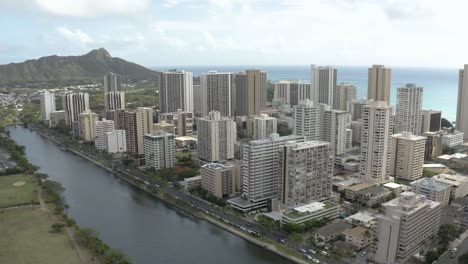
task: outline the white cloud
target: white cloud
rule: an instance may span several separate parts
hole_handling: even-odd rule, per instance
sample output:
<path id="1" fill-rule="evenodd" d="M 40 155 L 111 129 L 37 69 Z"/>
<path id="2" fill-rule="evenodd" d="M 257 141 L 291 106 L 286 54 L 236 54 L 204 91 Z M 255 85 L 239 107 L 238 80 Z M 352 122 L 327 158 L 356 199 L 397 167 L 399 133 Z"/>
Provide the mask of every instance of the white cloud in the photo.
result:
<path id="1" fill-rule="evenodd" d="M 56 28 L 56 32 L 62 37 L 71 42 L 76 42 L 82 44 L 92 44 L 96 42 L 87 34 L 79 29 L 70 29 L 66 27 L 63 26 L 61 27 Z"/>
<path id="2" fill-rule="evenodd" d="M 35 2 L 40 9 L 48 13 L 61 16 L 75 16 L 80 17 L 110 15 L 122 15 L 133 14 L 144 11 L 151 4 L 151 0 L 35 0 Z"/>

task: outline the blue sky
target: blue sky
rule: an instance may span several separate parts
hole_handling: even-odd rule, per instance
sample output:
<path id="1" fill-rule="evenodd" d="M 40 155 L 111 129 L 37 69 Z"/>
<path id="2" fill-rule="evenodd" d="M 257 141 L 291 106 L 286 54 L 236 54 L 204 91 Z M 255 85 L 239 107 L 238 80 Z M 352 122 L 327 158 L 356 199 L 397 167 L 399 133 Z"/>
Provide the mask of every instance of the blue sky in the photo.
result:
<path id="1" fill-rule="evenodd" d="M 94 48 L 104 47 L 113 55 L 147 66 L 188 65 L 265 65 L 270 64 L 293 65 L 297 64 L 354 65 L 386 64 L 393 66 L 420 66 L 457 68 L 467 62 L 468 35 L 466 31 L 468 23 L 464 13 L 468 8 L 468 4 L 463 1 L 408 0 L 163 0 L 159 1 L 143 0 L 0 0 L 0 65 L 53 54 L 64 55 L 76 55 L 83 54 Z"/>

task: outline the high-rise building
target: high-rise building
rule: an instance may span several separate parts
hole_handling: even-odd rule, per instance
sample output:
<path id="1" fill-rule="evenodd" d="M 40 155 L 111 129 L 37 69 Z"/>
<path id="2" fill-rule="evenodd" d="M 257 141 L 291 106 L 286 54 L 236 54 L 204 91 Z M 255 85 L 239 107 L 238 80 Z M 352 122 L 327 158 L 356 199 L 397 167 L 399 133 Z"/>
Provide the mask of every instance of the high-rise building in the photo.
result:
<path id="1" fill-rule="evenodd" d="M 350 123 L 350 127 L 352 131 L 352 143 L 353 145 L 362 143 L 361 142 L 362 130 L 363 123 L 362 119 L 357 120 L 359 121 L 353 121 Z"/>
<path id="2" fill-rule="evenodd" d="M 192 113 L 194 112 L 193 99 L 193 76 L 191 72 L 180 71 L 174 70 L 162 72 L 161 71 L 159 81 L 159 101 L 160 113 L 167 113 L 176 112 L 179 110 Z"/>
<path id="3" fill-rule="evenodd" d="M 277 133 L 277 119 L 273 117 L 268 116 L 267 114 L 260 114 L 262 115 L 253 118 L 253 140 L 267 138 L 272 133 Z"/>
<path id="4" fill-rule="evenodd" d="M 40 94 L 41 115 L 41 118 L 43 122 L 49 126 L 51 126 L 50 119 L 50 113 L 54 111 L 56 111 L 55 98 L 55 94 L 50 92 L 46 90 Z"/>
<path id="5" fill-rule="evenodd" d="M 388 104 L 390 104 L 391 80 L 391 69 L 386 67 L 383 65 L 372 65 L 372 67 L 368 69 L 368 88 L 367 99 L 377 101 L 384 101 Z"/>
<path id="6" fill-rule="evenodd" d="M 126 131 L 124 130 L 114 130 L 112 131 L 106 133 L 107 140 L 106 138 L 107 145 L 107 149 L 106 149 L 108 153 L 123 153 L 127 151 L 126 135 Z"/>
<path id="7" fill-rule="evenodd" d="M 300 136 L 304 136 L 308 140 L 320 140 L 321 136 L 321 107 L 315 105 L 312 101 L 308 100 L 304 100 L 294 107 L 294 116 L 295 122 L 293 134 Z"/>
<path id="8" fill-rule="evenodd" d="M 115 130 L 114 123 L 114 121 L 103 118 L 101 121 L 96 121 L 94 125 L 94 142 L 96 149 L 101 150 L 105 150 L 108 148 L 107 137 L 107 133 L 112 131 Z"/>
<path id="9" fill-rule="evenodd" d="M 404 192 L 398 197 L 388 202 L 382 204 L 385 213 L 381 215 L 377 215 L 377 236 L 378 241 L 374 258 L 375 263 L 381 264 L 398 263 L 405 263 L 414 254 L 419 252 L 425 244 L 424 242 L 429 241 L 432 237 L 436 236 L 440 226 L 441 208 L 441 204 L 427 199 L 424 195 L 420 195 L 410 192 Z"/>
<path id="10" fill-rule="evenodd" d="M 235 98 L 235 75 L 232 73 L 223 73 L 215 71 L 210 71 L 207 73 L 203 73 L 200 78 L 201 90 L 201 101 L 202 115 L 205 116 L 212 111 L 216 111 L 220 112 L 224 116 L 234 116 Z M 242 98 L 243 101 L 246 98 Z"/>
<path id="11" fill-rule="evenodd" d="M 143 139 L 145 134 L 151 134 L 153 125 L 152 120 L 152 108 L 139 107 L 135 110 L 125 111 L 124 116 L 124 130 L 126 131 L 126 135 L 127 151 L 130 153 L 141 157 L 144 153 Z"/>
<path id="12" fill-rule="evenodd" d="M 468 103 L 467 105 L 468 99 L 468 74 L 465 74 L 465 72 L 468 72 L 468 64 L 465 64 L 463 70 L 462 68 L 459 72 L 458 97 L 457 108 L 456 125 L 456 129 L 464 133 L 464 140 L 468 140 Z"/>
<path id="13" fill-rule="evenodd" d="M 121 76 L 117 74 L 110 72 L 104 76 L 104 93 L 115 92 L 117 92 L 121 90 Z"/>
<path id="14" fill-rule="evenodd" d="M 328 105 L 334 109 L 338 109 L 339 100 L 338 95 L 336 90 L 337 78 L 337 69 L 332 67 L 318 67 L 315 65 L 311 65 L 311 93 L 312 101 L 316 104 L 324 104 Z"/>
<path id="15" fill-rule="evenodd" d="M 411 132 L 402 132 L 404 133 L 392 135 L 391 147 L 390 170 L 390 176 L 403 180 L 412 181 L 422 177 L 423 171 L 424 157 L 426 138 L 422 136 L 413 135 Z"/>
<path id="16" fill-rule="evenodd" d="M 160 114 L 160 119 L 159 117 L 160 122 L 164 121 L 175 126 L 176 132 L 176 136 L 178 137 L 192 135 L 193 133 L 193 113 L 191 112 L 186 112 L 180 110 L 180 108 L 177 112 L 165 113 Z"/>
<path id="17" fill-rule="evenodd" d="M 202 168 L 200 169 L 201 181 L 201 188 L 206 191 L 210 194 L 216 197 L 221 198 L 229 197 L 233 195 L 236 191 L 236 180 L 239 181 L 240 175 L 236 170 L 234 166 L 230 165 L 225 165 L 218 163 L 208 163 L 200 167 Z"/>
<path id="18" fill-rule="evenodd" d="M 123 92 L 108 92 L 104 94 L 104 99 L 105 109 L 106 111 L 119 110 L 125 110 L 125 93 Z"/>
<path id="19" fill-rule="evenodd" d="M 303 100 L 311 99 L 311 93 L 310 84 L 302 81 L 280 81 L 275 83 L 274 98 L 274 102 L 275 100 L 282 104 L 287 104 L 291 106 L 295 106 L 299 104 Z"/>
<path id="20" fill-rule="evenodd" d="M 423 178 L 418 180 L 411 183 L 412 191 L 416 193 L 416 194 L 420 194 L 426 196 L 430 200 L 437 202 L 443 205 L 449 204 L 450 197 L 452 185 L 442 182 L 440 182 L 433 178 Z"/>
<path id="21" fill-rule="evenodd" d="M 144 147 L 145 163 L 147 167 L 154 168 L 156 171 L 163 168 L 167 168 L 174 167 L 176 161 L 175 154 L 175 139 L 174 135 L 167 133 L 163 131 L 154 131 L 151 133 L 144 135 Z"/>
<path id="22" fill-rule="evenodd" d="M 428 162 L 430 161 L 434 161 L 435 159 L 443 154 L 442 138 L 442 134 L 439 132 L 425 132 L 421 135 L 425 137 L 426 137 L 426 142 L 425 149 L 424 160 Z"/>
<path id="23" fill-rule="evenodd" d="M 201 116 L 202 110 L 202 96 L 201 85 L 197 84 L 196 86 L 194 83 L 193 88 L 193 93 L 194 111 L 194 115 L 198 117 Z"/>
<path id="24" fill-rule="evenodd" d="M 344 111 L 350 112 L 351 107 L 350 106 L 350 102 L 356 100 L 357 94 L 357 89 L 353 84 L 343 82 L 337 85 L 337 87 L 336 92 L 337 90 L 337 96 L 338 100 L 336 109 Z"/>
<path id="25" fill-rule="evenodd" d="M 355 121 L 362 119 L 362 113 L 364 106 L 369 104 L 369 100 L 359 99 L 361 100 L 354 100 L 349 103 L 350 108 L 349 110 L 350 114 L 351 112 L 352 120 Z"/>
<path id="26" fill-rule="evenodd" d="M 321 201 L 329 198 L 332 192 L 332 185 L 334 158 L 330 143 L 322 141 L 307 141 L 300 143 L 294 142 L 288 143 L 281 147 L 279 163 L 280 163 L 280 181 L 279 199 L 285 206 L 296 206 L 310 203 L 313 201 Z"/>
<path id="27" fill-rule="evenodd" d="M 62 96 L 63 109 L 65 112 L 65 122 L 67 126 L 72 126 L 73 122 L 79 121 L 79 115 L 85 111 L 89 110 L 89 93 L 72 93 L 70 94 L 66 94 Z"/>
<path id="28" fill-rule="evenodd" d="M 417 87 L 413 84 L 406 84 L 406 86 L 398 88 L 397 93 L 397 102 L 395 118 L 395 126 L 394 133 L 400 133 L 404 131 L 408 131 L 413 133 L 415 135 L 420 135 L 421 133 L 422 104 L 423 102 L 423 87 Z"/>
<path id="29" fill-rule="evenodd" d="M 422 110 L 422 115 L 421 124 L 422 130 L 421 128 L 421 133 L 430 132 L 437 132 L 441 130 L 442 129 L 441 124 L 442 117 L 441 115 L 441 111 L 426 110 Z"/>
<path id="30" fill-rule="evenodd" d="M 336 110 L 331 110 L 329 106 L 325 106 L 325 108 L 322 113 L 322 125 L 321 140 L 325 141 L 330 142 L 334 155 L 341 155 L 345 153 L 347 148 L 347 129 L 349 125 L 350 121 L 350 114 L 344 111 Z"/>
<path id="31" fill-rule="evenodd" d="M 114 122 L 114 126 L 116 130 L 124 130 L 125 128 L 125 119 L 124 121 L 125 115 L 126 110 L 113 110 L 109 111 L 106 111 L 106 119 L 109 120 L 113 120 Z"/>
<path id="32" fill-rule="evenodd" d="M 235 122 L 230 118 L 221 116 L 220 112 L 211 111 L 208 116 L 197 120 L 198 127 L 197 142 L 198 146 L 197 150 L 199 159 L 206 162 L 217 162 L 230 160 L 234 158 L 234 148 L 237 136 Z"/>
<path id="33" fill-rule="evenodd" d="M 65 120 L 65 112 L 64 110 L 60 110 L 58 111 L 54 111 L 50 112 L 50 116 L 49 125 L 51 127 L 55 127 L 61 123 L 62 121 L 64 124 Z"/>
<path id="34" fill-rule="evenodd" d="M 269 138 L 265 139 L 251 141 L 243 147 L 242 185 L 243 184 L 242 193 L 242 197 L 232 199 L 228 201 L 233 207 L 244 212 L 250 211 L 266 207 L 269 200 L 278 197 L 280 168 L 278 165 L 279 159 L 279 151 L 287 142 L 292 141 L 303 142 L 305 137 L 293 135 L 281 137 L 277 134 L 271 134 Z"/>
<path id="35" fill-rule="evenodd" d="M 368 105 L 364 106 L 362 116 L 361 145 L 361 153 L 360 170 L 361 178 L 377 182 L 382 182 L 386 180 L 389 173 L 390 148 L 392 131 L 391 118 L 392 109 L 386 102 L 380 101 L 373 101 Z"/>
<path id="36" fill-rule="evenodd" d="M 267 73 L 263 71 L 257 70 L 246 70 L 235 75 L 235 82 L 236 92 L 235 99 L 236 108 L 235 110 L 236 116 L 246 116 L 259 115 L 261 110 L 266 108 L 267 94 Z"/>
<path id="37" fill-rule="evenodd" d="M 86 111 L 81 113 L 80 115 L 79 124 L 79 136 L 85 141 L 89 142 L 94 140 L 94 128 L 95 122 L 99 121 L 99 116 L 95 113 L 91 112 L 90 110 L 86 110 Z"/>

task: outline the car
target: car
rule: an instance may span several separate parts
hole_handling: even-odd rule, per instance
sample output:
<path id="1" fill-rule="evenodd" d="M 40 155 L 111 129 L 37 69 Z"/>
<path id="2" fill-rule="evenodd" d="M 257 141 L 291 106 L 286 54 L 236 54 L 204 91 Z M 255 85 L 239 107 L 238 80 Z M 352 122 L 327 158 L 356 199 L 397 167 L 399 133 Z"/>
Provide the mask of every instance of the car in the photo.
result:
<path id="1" fill-rule="evenodd" d="M 283 244 L 286 244 L 287 241 L 284 239 L 280 239 L 279 242 Z"/>
<path id="2" fill-rule="evenodd" d="M 321 262 L 317 259 L 313 258 L 312 261 L 314 263 L 320 264 L 319 263 Z"/>
<path id="3" fill-rule="evenodd" d="M 307 253 L 307 251 L 305 249 L 301 248 L 298 250 L 303 253 Z"/>
<path id="4" fill-rule="evenodd" d="M 317 252 L 315 250 L 311 249 L 309 249 L 308 252 L 312 254 L 317 254 Z"/>
<path id="5" fill-rule="evenodd" d="M 324 256 L 329 256 L 329 253 L 325 251 L 321 251 L 321 254 Z"/>
<path id="6" fill-rule="evenodd" d="M 455 258 L 456 256 L 457 251 L 458 249 L 457 248 L 453 248 L 450 252 L 451 255 L 450 256 L 451 258 Z"/>
<path id="7" fill-rule="evenodd" d="M 311 256 L 307 254 L 303 254 L 304 258 L 309 259 L 307 260 L 312 260 L 312 257 Z"/>
<path id="8" fill-rule="evenodd" d="M 364 250 L 361 254 L 362 257 L 366 256 L 367 254 L 366 250 L 365 252 Z"/>

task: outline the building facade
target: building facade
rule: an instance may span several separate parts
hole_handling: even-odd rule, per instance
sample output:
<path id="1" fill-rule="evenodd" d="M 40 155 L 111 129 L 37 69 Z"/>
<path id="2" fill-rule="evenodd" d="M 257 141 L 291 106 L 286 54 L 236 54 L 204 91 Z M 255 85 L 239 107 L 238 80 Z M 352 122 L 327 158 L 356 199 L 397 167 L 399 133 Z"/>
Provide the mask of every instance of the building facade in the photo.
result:
<path id="1" fill-rule="evenodd" d="M 206 191 L 210 194 L 214 196 L 219 198 L 223 198 L 232 196 L 235 192 L 240 190 L 236 190 L 236 177 L 240 178 L 239 174 L 236 175 L 236 172 L 233 166 L 216 163 L 207 163 L 201 167 L 200 171 L 201 175 L 201 188 Z"/>
<path id="2" fill-rule="evenodd" d="M 145 163 L 147 167 L 153 168 L 157 171 L 163 168 L 169 168 L 174 167 L 176 162 L 175 151 L 175 139 L 174 135 L 167 133 L 163 131 L 156 131 L 144 135 L 144 149 Z"/>
<path id="3" fill-rule="evenodd" d="M 95 123 L 99 120 L 99 116 L 95 113 L 94 113 L 89 110 L 86 111 L 80 114 L 79 125 L 79 137 L 81 137 L 84 141 L 89 142 L 93 141 L 94 139 L 94 129 Z"/>
<path id="4" fill-rule="evenodd" d="M 372 65 L 372 67 L 368 69 L 368 88 L 367 99 L 377 101 L 383 101 L 390 105 L 391 80 L 391 69 L 386 67 L 383 65 Z"/>
<path id="5" fill-rule="evenodd" d="M 308 140 L 321 140 L 321 123 L 322 125 L 321 116 L 321 107 L 315 106 L 313 102 L 309 100 L 300 101 L 299 105 L 294 107 L 294 115 L 295 123 L 293 133 L 299 136 L 304 136 Z"/>
<path id="6" fill-rule="evenodd" d="M 267 138 L 271 133 L 276 133 L 277 131 L 277 119 L 273 117 L 271 117 L 266 114 L 262 114 L 259 116 L 257 116 L 253 118 L 253 138 L 254 140 Z"/>
<path id="7" fill-rule="evenodd" d="M 417 87 L 413 84 L 406 84 L 406 86 L 398 88 L 397 93 L 397 102 L 395 118 L 395 126 L 394 133 L 400 133 L 404 131 L 408 131 L 413 133 L 415 135 L 421 135 L 421 127 L 423 95 L 423 87 Z"/>
<path id="8" fill-rule="evenodd" d="M 67 126 L 72 126 L 73 122 L 79 121 L 80 114 L 88 110 L 89 110 L 89 93 L 72 93 L 70 94 L 66 94 L 62 96 L 63 109 L 65 113 L 65 122 Z"/>
<path id="9" fill-rule="evenodd" d="M 193 133 L 194 122 L 193 113 L 191 112 L 187 112 L 180 110 L 176 111 L 178 112 L 164 113 L 160 114 L 159 122 L 163 122 L 164 121 L 175 126 L 176 133 L 175 135 L 179 137 L 192 135 Z"/>
<path id="10" fill-rule="evenodd" d="M 50 113 L 57 110 L 56 109 L 55 98 L 55 94 L 50 92 L 46 90 L 40 94 L 41 117 L 41 119 L 44 123 L 50 127 L 51 125 L 50 119 L 51 121 Z"/>
<path id="11" fill-rule="evenodd" d="M 144 144 L 143 140 L 145 134 L 151 134 L 153 125 L 152 120 L 152 109 L 148 108 L 140 107 L 134 110 L 125 111 L 124 116 L 124 129 L 126 133 L 127 152 L 140 157 L 144 155 Z"/>
<path id="12" fill-rule="evenodd" d="M 172 70 L 168 71 L 160 72 L 159 85 L 159 107 L 160 113 L 169 113 L 176 112 L 179 110 L 192 113 L 194 112 L 193 99 L 193 76 L 191 72 L 180 71 L 176 70 Z"/>
<path id="13" fill-rule="evenodd" d="M 204 116 L 208 115 L 208 113 L 212 111 L 216 111 L 220 112 L 224 116 L 234 116 L 235 98 L 235 75 L 232 73 L 223 73 L 214 71 L 210 71 L 207 73 L 203 73 L 200 78 L 201 96 L 201 114 Z"/>
<path id="14" fill-rule="evenodd" d="M 275 84 L 274 96 L 273 100 L 279 102 L 280 105 L 286 104 L 292 106 L 297 106 L 300 102 L 311 98 L 311 88 L 310 84 L 302 81 L 281 81 L 276 83 Z"/>
<path id="15" fill-rule="evenodd" d="M 107 152 L 110 153 L 123 153 L 127 152 L 126 134 L 126 130 L 113 130 L 111 131 L 106 133 Z"/>
<path id="16" fill-rule="evenodd" d="M 417 194 L 424 195 L 430 200 L 437 202 L 443 205 L 449 204 L 450 197 L 451 191 L 451 185 L 441 182 L 436 181 L 434 178 L 424 178 L 418 180 L 411 183 L 412 191 Z"/>
<path id="17" fill-rule="evenodd" d="M 236 116 L 246 116 L 259 115 L 261 110 L 266 108 L 267 94 L 267 73 L 263 71 L 257 70 L 248 70 L 239 73 L 235 75 L 236 101 L 236 108 L 235 110 Z"/>
<path id="18" fill-rule="evenodd" d="M 112 72 L 110 72 L 104 76 L 103 86 L 104 88 L 104 93 L 115 92 L 117 92 L 121 90 L 121 76 Z"/>
<path id="19" fill-rule="evenodd" d="M 458 94 L 456 124 L 456 129 L 464 133 L 464 140 L 468 140 L 468 104 L 465 102 L 468 102 L 468 74 L 464 74 L 468 72 L 468 64 L 465 64 L 463 69 L 460 70 L 459 73 Z"/>
<path id="20" fill-rule="evenodd" d="M 338 95 L 336 90 L 337 78 L 337 69 L 332 67 L 319 67 L 315 65 L 311 65 L 311 93 L 312 101 L 316 104 L 324 104 L 328 105 L 334 109 L 338 109 L 339 100 Z"/>
<path id="21" fill-rule="evenodd" d="M 325 141 L 330 142 L 333 150 L 333 154 L 336 156 L 344 154 L 346 152 L 348 143 L 347 128 L 349 127 L 350 117 L 349 113 L 345 112 L 345 111 L 325 109 L 322 113 L 323 114 L 322 121 L 322 125 L 321 140 Z"/>
<path id="22" fill-rule="evenodd" d="M 350 102 L 356 100 L 357 94 L 357 88 L 353 85 L 349 83 L 345 83 L 343 82 L 337 85 L 337 95 L 338 99 L 337 110 L 340 110 L 350 112 L 351 107 L 350 106 Z"/>
<path id="23" fill-rule="evenodd" d="M 94 144 L 97 150 L 108 150 L 107 133 L 112 131 L 115 130 L 114 123 L 112 120 L 106 120 L 105 118 L 100 121 L 96 121 L 94 125 Z"/>
<path id="24" fill-rule="evenodd" d="M 425 132 L 421 135 L 425 137 L 426 137 L 426 141 L 424 159 L 426 161 L 433 161 L 443 154 L 442 140 L 442 136 L 440 132 Z"/>
<path id="25" fill-rule="evenodd" d="M 109 92 L 104 94 L 104 101 L 105 109 L 106 111 L 119 110 L 125 110 L 125 93 L 123 92 Z"/>
<path id="26" fill-rule="evenodd" d="M 441 125 L 442 115 L 441 111 L 426 110 L 422 110 L 421 127 L 422 127 L 421 132 L 421 133 L 430 132 L 438 132 L 442 129 Z"/>
<path id="27" fill-rule="evenodd" d="M 403 180 L 412 181 L 422 177 L 424 160 L 426 138 L 422 136 L 418 136 L 414 135 L 410 132 L 402 132 L 404 133 L 392 135 L 391 147 L 390 154 L 391 152 L 390 165 L 390 176 Z"/>

